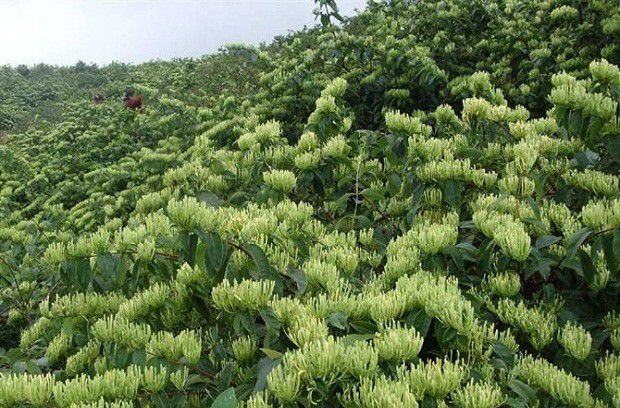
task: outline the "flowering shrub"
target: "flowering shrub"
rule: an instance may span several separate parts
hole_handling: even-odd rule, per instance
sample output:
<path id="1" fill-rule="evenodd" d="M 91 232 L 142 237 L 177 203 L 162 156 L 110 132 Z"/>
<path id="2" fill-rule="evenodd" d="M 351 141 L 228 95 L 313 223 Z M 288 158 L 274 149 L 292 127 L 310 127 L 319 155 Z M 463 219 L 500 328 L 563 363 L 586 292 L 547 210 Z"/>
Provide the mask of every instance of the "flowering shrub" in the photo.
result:
<path id="1" fill-rule="evenodd" d="M 99 407 L 268 407 L 272 406 L 433 407 L 620 406 L 620 316 L 618 308 L 620 249 L 620 196 L 618 173 L 620 71 L 616 65 L 619 7 L 612 2 L 426 1 L 369 2 L 368 9 L 340 26 L 328 25 L 289 36 L 259 50 L 246 49 L 261 71 L 256 93 L 241 85 L 228 95 L 157 96 L 167 85 L 147 76 L 141 86 L 154 103 L 140 115 L 103 106 L 73 112 L 74 118 L 55 124 L 40 146 L 31 135 L 13 135 L 2 149 L 0 247 L 1 299 L 0 406 Z M 72 151 L 90 160 L 69 164 Z M 131 135 L 140 139 L 116 151 Z M 103 151 L 83 151 L 92 144 Z"/>

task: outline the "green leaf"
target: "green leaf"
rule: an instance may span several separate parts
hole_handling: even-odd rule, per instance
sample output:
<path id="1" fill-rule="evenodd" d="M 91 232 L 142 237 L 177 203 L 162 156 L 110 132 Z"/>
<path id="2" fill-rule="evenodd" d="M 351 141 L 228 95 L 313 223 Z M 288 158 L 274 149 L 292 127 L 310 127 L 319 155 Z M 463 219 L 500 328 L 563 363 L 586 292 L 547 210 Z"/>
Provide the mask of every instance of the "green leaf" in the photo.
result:
<path id="1" fill-rule="evenodd" d="M 171 405 L 175 408 L 182 408 L 186 406 L 186 402 L 187 396 L 182 394 L 178 394 L 180 395 L 175 395 L 171 397 L 170 396 L 170 401 Z"/>
<path id="2" fill-rule="evenodd" d="M 580 248 L 578 252 L 581 261 L 583 277 L 588 284 L 589 285 L 593 283 L 596 273 L 594 265 L 590 256 L 587 252 Z"/>
<path id="3" fill-rule="evenodd" d="M 219 280 L 223 274 L 226 265 L 229 258 L 230 250 L 228 243 L 220 238 L 218 233 L 205 233 L 199 232 L 200 237 L 204 245 L 205 250 L 204 255 L 204 265 L 208 273 L 214 276 Z"/>
<path id="4" fill-rule="evenodd" d="M 441 249 L 441 253 L 445 255 L 449 255 L 460 270 L 462 267 L 463 258 L 461 252 L 456 246 L 452 245 L 446 245 Z"/>
<path id="5" fill-rule="evenodd" d="M 198 236 L 197 235 L 192 233 L 193 234 L 189 234 L 188 238 L 188 242 L 187 257 L 186 259 L 189 265 L 192 267 L 195 265 L 196 253 L 198 240 Z"/>
<path id="6" fill-rule="evenodd" d="M 532 263 L 528 264 L 524 272 L 524 278 L 527 279 L 535 273 L 539 273 L 542 278 L 546 281 L 549 277 L 551 272 L 551 267 L 556 265 L 557 263 L 554 259 L 541 256 L 537 250 L 534 249 L 532 259 L 531 257 Z"/>
<path id="7" fill-rule="evenodd" d="M 274 350 L 267 348 L 260 348 L 261 351 L 268 357 L 274 359 L 278 359 L 284 356 L 283 355 L 283 354 L 275 350 Z"/>
<path id="8" fill-rule="evenodd" d="M 129 270 L 131 264 L 130 257 L 126 255 L 125 256 L 121 256 L 116 278 L 116 284 L 121 287 L 124 283 L 126 279 L 128 270 Z"/>
<path id="9" fill-rule="evenodd" d="M 136 365 L 140 367 L 144 367 L 146 363 L 147 358 L 146 351 L 143 347 L 142 349 L 135 350 L 132 354 L 132 364 Z"/>
<path id="10" fill-rule="evenodd" d="M 367 216 L 363 215 L 358 215 L 354 218 L 355 224 L 355 228 L 360 229 L 368 229 L 372 227 L 372 222 Z"/>
<path id="11" fill-rule="evenodd" d="M 126 366 L 126 365 L 132 356 L 129 352 L 125 347 L 117 346 L 115 348 L 111 358 L 115 367 L 120 368 Z"/>
<path id="12" fill-rule="evenodd" d="M 393 173 L 388 177 L 387 184 L 387 190 L 391 197 L 397 195 L 400 190 L 402 182 L 402 181 L 399 175 L 395 173 Z"/>
<path id="13" fill-rule="evenodd" d="M 288 274 L 293 280 L 295 282 L 297 287 L 297 291 L 299 294 L 303 294 L 306 290 L 308 285 L 308 281 L 306 276 L 304 272 L 302 270 L 298 269 L 291 269 Z"/>
<path id="14" fill-rule="evenodd" d="M 460 184 L 455 181 L 451 180 L 443 183 L 443 191 L 445 200 L 451 207 L 455 208 L 459 208 L 461 204 L 461 197 Z"/>
<path id="15" fill-rule="evenodd" d="M 360 194 L 365 198 L 372 202 L 373 203 L 377 203 L 381 202 L 384 198 L 384 196 L 381 190 L 377 188 L 367 188 L 363 190 L 362 190 Z"/>
<path id="16" fill-rule="evenodd" d="M 106 253 L 97 255 L 97 265 L 101 271 L 104 277 L 110 280 L 115 280 L 117 276 L 120 265 L 120 256 L 117 254 Z"/>
<path id="17" fill-rule="evenodd" d="M 377 327 L 376 326 L 372 321 L 360 320 L 356 320 L 354 321 L 350 321 L 348 322 L 351 327 L 357 332 L 363 334 L 373 334 L 377 331 Z"/>
<path id="18" fill-rule="evenodd" d="M 49 369 L 49 361 L 47 357 L 42 357 L 35 360 L 37 366 L 46 370 Z"/>
<path id="19" fill-rule="evenodd" d="M 534 212 L 536 219 L 540 219 L 540 207 L 539 205 L 534 198 L 530 197 L 528 197 L 526 201 L 530 206 Z"/>
<path id="20" fill-rule="evenodd" d="M 22 374 L 26 372 L 27 366 L 26 368 L 26 363 L 23 361 L 16 361 L 12 366 L 12 371 L 17 374 Z"/>
<path id="21" fill-rule="evenodd" d="M 460 242 L 456 246 L 462 253 L 462 258 L 467 261 L 476 262 L 479 256 L 479 249 L 470 243 L 466 242 Z"/>
<path id="22" fill-rule="evenodd" d="M 267 377 L 273 368 L 277 366 L 281 362 L 280 358 L 276 359 L 267 357 L 260 359 L 257 365 L 257 379 L 254 388 L 254 392 L 256 392 L 264 390 L 267 384 Z"/>
<path id="23" fill-rule="evenodd" d="M 325 14 L 321 14 L 320 17 L 321 24 L 326 27 L 330 25 L 330 22 L 329 15 Z M 322 124 L 322 121 L 319 125 L 320 128 Z M 322 133 L 324 132 L 319 132 Z"/>
<path id="24" fill-rule="evenodd" d="M 512 364 L 514 358 L 514 354 L 502 343 L 498 341 L 494 341 L 493 344 L 493 350 L 496 355 L 505 363 L 507 367 Z"/>
<path id="25" fill-rule="evenodd" d="M 347 211 L 346 210 L 350 199 L 354 194 L 350 193 L 345 193 L 347 194 L 342 194 L 334 203 L 334 211 L 338 212 L 338 213 Z"/>
<path id="26" fill-rule="evenodd" d="M 615 230 L 612 245 L 612 251 L 615 261 L 620 261 L 620 229 L 616 229 L 618 230 Z M 618 269 L 618 263 L 620 263 L 620 262 L 616 262 L 616 269 Z"/>
<path id="27" fill-rule="evenodd" d="M 442 324 L 438 321 L 436 321 L 434 326 L 435 332 L 435 336 L 441 348 L 446 351 L 451 349 L 455 343 L 457 339 L 457 333 L 452 327 Z"/>
<path id="28" fill-rule="evenodd" d="M 200 192 L 197 196 L 198 200 L 205 203 L 209 206 L 217 208 L 221 205 L 222 201 L 215 193 L 211 192 Z"/>
<path id="29" fill-rule="evenodd" d="M 255 330 L 255 317 L 251 315 L 247 312 L 238 312 L 233 315 L 232 326 L 235 332 L 238 336 L 254 332 Z"/>
<path id="30" fill-rule="evenodd" d="M 459 223 L 459 228 L 462 229 L 475 229 L 476 227 L 473 221 L 471 220 L 467 220 Z"/>
<path id="31" fill-rule="evenodd" d="M 36 361 L 31 359 L 25 362 L 25 367 L 28 373 L 31 374 L 41 374 L 42 372 Z"/>
<path id="32" fill-rule="evenodd" d="M 574 160 L 576 165 L 577 165 L 577 169 L 582 170 L 588 167 L 593 166 L 600 160 L 600 156 L 591 150 L 587 150 L 577 153 Z"/>
<path id="33" fill-rule="evenodd" d="M 279 277 L 277 273 L 274 268 L 270 265 L 266 256 L 262 249 L 256 245 L 250 243 L 242 246 L 243 250 L 251 257 L 255 264 L 257 268 L 257 273 L 255 277 L 257 279 L 261 278 L 265 278 L 274 280 L 279 281 Z"/>
<path id="34" fill-rule="evenodd" d="M 609 137 L 607 140 L 607 149 L 610 154 L 616 161 L 620 161 L 620 138 L 616 137 Z"/>
<path id="35" fill-rule="evenodd" d="M 347 315 L 341 312 L 335 312 L 328 316 L 326 320 L 327 324 L 339 329 L 344 330 L 347 328 Z"/>
<path id="36" fill-rule="evenodd" d="M 237 206 L 241 206 L 242 204 L 250 199 L 250 197 L 247 192 L 240 191 L 233 194 L 228 198 L 228 202 L 233 205 Z"/>
<path id="37" fill-rule="evenodd" d="M 406 320 L 406 324 L 416 329 L 422 336 L 426 336 L 430 327 L 433 318 L 427 315 L 424 309 L 418 309 L 409 313 Z"/>
<path id="38" fill-rule="evenodd" d="M 568 261 L 574 256 L 578 249 L 593 232 L 588 228 L 583 228 L 576 232 L 569 238 L 565 259 L 562 263 L 562 266 L 565 266 Z"/>
<path id="39" fill-rule="evenodd" d="M 63 278 L 69 283 L 77 284 L 82 290 L 86 290 L 93 277 L 90 264 L 90 258 L 79 258 L 70 260 L 64 262 L 62 270 L 63 270 Z"/>
<path id="40" fill-rule="evenodd" d="M 10 365 L 21 360 L 25 358 L 24 352 L 19 348 L 12 348 L 2 355 L 2 360 Z"/>
<path id="41" fill-rule="evenodd" d="M 558 242 L 563 238 L 556 236 L 549 235 L 545 235 L 538 238 L 535 243 L 535 247 L 539 249 L 545 248 Z"/>
<path id="42" fill-rule="evenodd" d="M 266 306 L 259 309 L 259 313 L 261 317 L 265 323 L 267 328 L 272 331 L 276 331 L 280 330 L 281 325 L 277 318 L 273 310 L 270 306 Z"/>
<path id="43" fill-rule="evenodd" d="M 218 396 L 212 403 L 211 408 L 236 408 L 237 404 L 237 401 L 234 388 L 232 387 L 226 390 L 220 394 Z"/>
<path id="44" fill-rule="evenodd" d="M 350 334 L 340 338 L 341 341 L 344 345 L 349 346 L 361 341 L 367 341 L 373 339 L 375 335 L 373 334 Z"/>
<path id="45" fill-rule="evenodd" d="M 337 12 L 338 10 L 337 3 L 336 5 L 336 0 L 327 0 L 327 2 L 326 2 L 330 7 L 332 10 L 332 12 Z"/>
<path id="46" fill-rule="evenodd" d="M 522 402 L 528 402 L 536 397 L 537 391 L 530 386 L 524 383 L 519 380 L 513 378 L 513 379 L 509 380 L 507 386 L 514 392 L 519 396 Z"/>
<path id="47" fill-rule="evenodd" d="M 610 271 L 614 277 L 619 263 L 614 253 L 614 234 L 605 234 L 598 241 L 603 250 L 604 260 L 606 261 L 607 267 Z"/>
<path id="48" fill-rule="evenodd" d="M 93 276 L 91 268 L 90 259 L 83 259 L 77 262 L 77 274 L 78 282 L 82 289 L 86 289 L 89 285 L 92 280 Z"/>
<path id="49" fill-rule="evenodd" d="M 540 220 L 535 218 L 529 217 L 522 220 L 524 224 L 535 227 L 536 228 L 542 230 L 546 229 L 546 225 Z"/>

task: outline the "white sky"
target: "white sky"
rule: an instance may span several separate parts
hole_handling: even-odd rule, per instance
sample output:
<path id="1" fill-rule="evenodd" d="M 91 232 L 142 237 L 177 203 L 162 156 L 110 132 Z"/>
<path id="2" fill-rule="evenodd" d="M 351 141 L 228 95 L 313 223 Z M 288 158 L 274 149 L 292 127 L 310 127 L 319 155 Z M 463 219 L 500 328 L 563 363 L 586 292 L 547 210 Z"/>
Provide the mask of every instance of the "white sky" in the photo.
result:
<path id="1" fill-rule="evenodd" d="M 315 5 L 312 0 L 51 0 L 0 0 L 0 64 L 32 64 L 40 62 L 63 65 L 75 63 L 79 60 L 104 64 L 114 61 L 127 62 L 139 62 L 157 58 L 166 59 L 177 57 L 196 57 L 216 51 L 220 46 L 230 43 L 243 43 L 258 44 L 262 41 L 268 41 L 276 35 L 283 34 L 315 23 L 313 12 Z M 337 0 L 342 14 L 349 15 L 354 14 L 354 9 L 364 9 L 365 0 Z"/>

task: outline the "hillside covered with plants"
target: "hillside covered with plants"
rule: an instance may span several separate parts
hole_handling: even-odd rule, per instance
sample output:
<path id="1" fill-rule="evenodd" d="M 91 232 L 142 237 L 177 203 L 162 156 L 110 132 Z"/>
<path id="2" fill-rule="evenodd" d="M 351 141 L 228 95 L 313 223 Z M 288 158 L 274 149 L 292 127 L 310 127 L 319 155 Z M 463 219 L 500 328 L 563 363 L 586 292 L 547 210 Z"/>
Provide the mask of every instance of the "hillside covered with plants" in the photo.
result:
<path id="1" fill-rule="evenodd" d="M 379 408 L 620 407 L 620 5 L 615 0 L 372 0 L 357 16 L 341 19 L 333 0 L 317 0 L 321 24 L 256 47 L 233 45 L 204 58 L 130 65 L 0 68 L 0 407 L 118 408 L 133 407 L 328 407 Z M 128 85 L 145 97 L 142 112 L 123 109 L 120 98 Z M 103 104 L 92 104 L 92 94 L 106 95 Z"/>

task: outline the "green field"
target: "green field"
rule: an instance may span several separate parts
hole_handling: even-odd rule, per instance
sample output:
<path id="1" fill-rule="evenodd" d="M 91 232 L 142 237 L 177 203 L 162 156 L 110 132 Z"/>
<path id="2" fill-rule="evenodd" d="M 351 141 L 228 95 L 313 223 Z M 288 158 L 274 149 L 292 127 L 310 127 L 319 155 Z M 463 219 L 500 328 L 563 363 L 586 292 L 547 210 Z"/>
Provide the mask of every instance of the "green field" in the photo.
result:
<path id="1" fill-rule="evenodd" d="M 372 0 L 357 16 L 341 19 L 332 0 L 315 0 L 321 8 L 317 26 L 280 37 L 260 47 L 233 45 L 201 58 L 137 64 L 0 67 L 0 407 L 196 407 L 499 408 L 620 407 L 620 4 L 615 0 Z M 128 86 L 143 97 L 143 111 L 124 110 L 121 100 Z M 92 103 L 93 95 L 104 95 L 104 103 Z"/>

